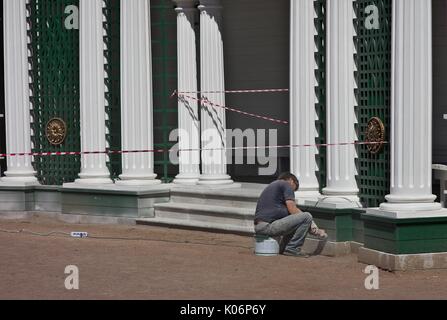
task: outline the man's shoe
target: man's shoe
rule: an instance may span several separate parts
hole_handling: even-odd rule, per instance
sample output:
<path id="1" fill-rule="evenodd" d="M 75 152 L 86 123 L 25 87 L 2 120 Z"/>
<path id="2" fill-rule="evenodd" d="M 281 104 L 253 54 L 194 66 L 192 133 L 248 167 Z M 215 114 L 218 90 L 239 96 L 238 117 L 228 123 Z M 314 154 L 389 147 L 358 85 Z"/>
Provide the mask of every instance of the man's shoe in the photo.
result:
<path id="1" fill-rule="evenodd" d="M 314 228 L 312 228 L 309 233 L 309 234 L 313 236 L 319 240 L 327 240 L 328 236 L 326 232 L 322 229 Z"/>
<path id="2" fill-rule="evenodd" d="M 311 256 L 307 254 L 300 251 L 297 251 L 285 250 L 283 254 L 283 255 L 287 256 L 296 257 L 304 258 L 308 258 Z"/>

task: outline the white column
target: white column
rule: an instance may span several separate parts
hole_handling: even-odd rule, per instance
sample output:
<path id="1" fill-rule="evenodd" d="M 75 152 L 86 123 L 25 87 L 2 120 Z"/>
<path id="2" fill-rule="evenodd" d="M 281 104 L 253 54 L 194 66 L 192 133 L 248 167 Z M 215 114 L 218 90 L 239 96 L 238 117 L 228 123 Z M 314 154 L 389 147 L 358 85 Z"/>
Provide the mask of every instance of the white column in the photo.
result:
<path id="1" fill-rule="evenodd" d="M 151 41 L 150 0 L 121 0 L 121 101 L 122 146 L 123 150 L 153 150 L 153 105 Z M 117 184 L 132 185 L 146 185 L 158 184 L 162 182 L 155 179 L 154 168 L 154 153 L 134 153 L 132 154 L 123 154 L 123 172 Z"/>
<path id="2" fill-rule="evenodd" d="M 103 13 L 103 0 L 80 0 L 80 108 L 81 130 L 81 145 L 82 151 L 106 151 L 105 122 L 105 86 L 104 79 L 105 75 L 104 64 L 104 42 L 103 38 L 104 34 L 103 22 L 104 18 Z M 95 155 L 83 155 L 81 158 L 81 168 L 80 179 L 76 180 L 76 183 L 87 184 L 111 184 L 110 174 L 106 165 L 107 157 L 104 153 Z"/>
<path id="3" fill-rule="evenodd" d="M 314 6 L 314 0 L 291 0 L 291 65 L 290 96 L 291 100 L 290 111 L 290 119 L 291 141 L 291 145 L 315 144 L 317 133 L 315 122 L 317 118 L 315 105 L 317 101 L 315 89 L 316 85 L 315 71 L 317 68 L 315 57 L 316 48 L 315 41 L 316 30 L 314 22 L 315 11 Z M 291 148 L 291 170 L 298 178 L 300 182 L 300 189 L 296 194 L 298 203 L 303 203 L 307 200 L 315 200 L 320 196 L 318 180 L 316 174 L 317 169 L 316 159 L 316 155 L 318 151 L 316 147 L 310 147 L 308 148 Z"/>
<path id="4" fill-rule="evenodd" d="M 197 94 L 192 93 L 197 91 L 197 69 L 196 36 L 194 26 L 197 12 L 194 0 L 173 0 L 177 5 L 177 35 L 178 69 L 178 92 L 191 92 L 187 95 L 197 98 Z M 200 177 L 200 125 L 197 101 L 179 96 L 178 113 L 179 139 L 179 146 L 180 150 L 195 150 L 193 151 L 184 151 L 179 153 L 179 159 L 180 173 L 173 182 L 177 184 L 197 184 Z"/>
<path id="5" fill-rule="evenodd" d="M 201 52 L 201 92 L 217 91 L 222 93 L 203 93 L 202 97 L 215 104 L 221 105 L 225 105 L 224 64 L 221 13 L 222 8 L 220 4 L 220 0 L 201 0 L 199 8 L 201 12 L 200 18 L 201 32 L 200 38 Z M 225 110 L 221 108 L 212 107 L 208 104 L 203 104 L 201 112 L 201 124 L 202 132 L 201 137 L 203 149 L 215 149 L 202 151 L 202 175 L 198 184 L 214 185 L 232 184 L 233 182 L 227 172 L 226 151 L 222 149 L 226 149 L 226 127 Z"/>
<path id="6" fill-rule="evenodd" d="M 344 143 L 352 143 L 356 141 L 355 124 L 356 120 L 354 107 L 355 103 L 354 89 L 356 85 L 354 76 L 355 66 L 354 56 L 355 50 L 353 37 L 355 33 L 353 22 L 354 16 L 353 0 L 328 0 L 327 5 L 327 120 L 327 142 L 331 144 Z M 356 168 L 355 164 L 356 152 L 354 144 L 347 146 L 332 146 L 327 148 L 327 187 L 323 191 L 324 197 L 329 197 L 326 202 L 342 203 L 346 202 L 358 205 L 358 189 L 356 181 Z"/>
<path id="7" fill-rule="evenodd" d="M 393 0 L 393 7 L 392 86 L 392 116 L 391 139 L 391 194 L 385 197 L 388 202 L 381 205 L 381 210 L 392 211 L 426 211 L 439 210 L 442 205 L 434 202 L 436 197 L 432 193 L 432 4 L 431 0 Z"/>
<path id="8" fill-rule="evenodd" d="M 28 60 L 27 40 L 26 0 L 4 0 L 4 29 L 5 101 L 6 139 L 8 153 L 31 153 L 30 104 L 29 71 Z M 7 172 L 5 172 L 6 177 L 1 179 L 2 184 L 36 184 L 37 180 L 35 176 L 36 173 L 33 168 L 31 156 L 7 157 Z"/>

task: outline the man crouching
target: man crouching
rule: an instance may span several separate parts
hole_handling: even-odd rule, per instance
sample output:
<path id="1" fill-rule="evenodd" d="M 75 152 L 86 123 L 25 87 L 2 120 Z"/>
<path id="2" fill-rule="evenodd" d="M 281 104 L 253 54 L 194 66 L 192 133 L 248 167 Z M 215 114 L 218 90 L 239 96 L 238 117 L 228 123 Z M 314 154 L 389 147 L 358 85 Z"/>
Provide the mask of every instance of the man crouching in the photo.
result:
<path id="1" fill-rule="evenodd" d="M 255 233 L 259 235 L 263 235 L 271 237 L 277 237 L 282 236 L 280 247 L 280 253 L 289 256 L 309 258 L 309 254 L 303 253 L 301 249 L 309 232 L 318 238 L 323 240 L 328 237 L 324 230 L 318 228 L 314 222 L 311 213 L 303 212 L 296 206 L 295 197 L 295 193 L 299 188 L 299 183 L 297 177 L 290 173 L 284 173 L 279 176 L 278 180 L 270 184 L 263 192 L 258 200 L 255 217 Z"/>

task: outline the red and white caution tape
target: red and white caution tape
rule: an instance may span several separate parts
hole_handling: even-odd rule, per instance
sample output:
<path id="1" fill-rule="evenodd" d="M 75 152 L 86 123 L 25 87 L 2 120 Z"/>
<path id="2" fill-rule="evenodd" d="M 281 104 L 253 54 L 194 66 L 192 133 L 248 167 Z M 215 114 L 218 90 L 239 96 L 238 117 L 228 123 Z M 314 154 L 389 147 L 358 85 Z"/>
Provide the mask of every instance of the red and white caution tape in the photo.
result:
<path id="1" fill-rule="evenodd" d="M 42 152 L 20 153 L 0 154 L 0 157 L 9 157 L 30 156 L 36 156 L 34 157 L 43 156 L 56 156 L 79 155 L 87 155 L 110 154 L 119 154 L 142 153 L 159 153 L 166 152 L 166 150 L 160 150 L 143 150 L 121 151 L 114 151 L 110 150 L 102 151 L 96 151 L 74 152 Z"/>
<path id="2" fill-rule="evenodd" d="M 243 111 L 230 107 L 217 104 L 212 102 L 205 98 L 206 99 L 201 99 L 191 96 L 183 94 L 178 94 L 179 99 L 184 98 L 197 101 L 203 105 L 208 105 L 212 107 L 222 108 L 227 110 L 233 112 L 260 119 L 277 123 L 284 124 L 289 124 L 289 122 L 284 120 L 281 120 L 256 114 L 251 113 Z"/>
<path id="3" fill-rule="evenodd" d="M 175 95 L 188 94 L 213 94 L 224 93 L 231 94 L 252 93 L 274 93 L 289 92 L 289 89 L 247 89 L 245 90 L 235 90 L 215 91 L 197 91 L 183 92 L 179 92 L 176 90 L 172 93 L 171 97 L 174 97 Z"/>
<path id="4" fill-rule="evenodd" d="M 320 144 L 287 145 L 265 146 L 243 147 L 221 148 L 214 148 L 192 149 L 182 149 L 177 151 L 183 152 L 202 151 L 213 151 L 236 150 L 246 150 L 269 149 L 301 148 L 304 147 L 327 147 L 338 146 L 361 145 L 389 144 L 388 142 L 353 142 L 349 143 L 342 143 Z M 117 154 L 151 153 L 162 153 L 171 152 L 171 150 L 165 149 L 160 149 L 156 150 L 140 150 L 118 151 L 107 150 L 103 151 L 96 151 L 74 152 L 40 152 L 20 153 L 0 154 L 0 157 L 8 157 L 31 156 L 39 157 L 52 156 L 80 155 Z"/>

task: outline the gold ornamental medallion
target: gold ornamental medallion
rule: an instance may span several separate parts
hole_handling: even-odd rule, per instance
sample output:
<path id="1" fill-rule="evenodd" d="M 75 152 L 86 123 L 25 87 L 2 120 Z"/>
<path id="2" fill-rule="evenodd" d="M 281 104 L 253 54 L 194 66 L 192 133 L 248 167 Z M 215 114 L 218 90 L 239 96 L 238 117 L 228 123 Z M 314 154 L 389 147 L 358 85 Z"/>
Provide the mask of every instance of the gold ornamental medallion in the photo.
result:
<path id="1" fill-rule="evenodd" d="M 58 146 L 62 144 L 64 141 L 66 137 L 67 133 L 66 124 L 62 119 L 58 118 L 53 118 L 47 123 L 46 128 L 46 136 L 50 144 L 54 146 Z"/>
<path id="2" fill-rule="evenodd" d="M 382 121 L 378 117 L 374 117 L 370 119 L 367 125 L 366 136 L 366 142 L 372 144 L 367 144 L 368 151 L 372 154 L 378 154 L 382 150 L 385 139 L 385 127 Z"/>

